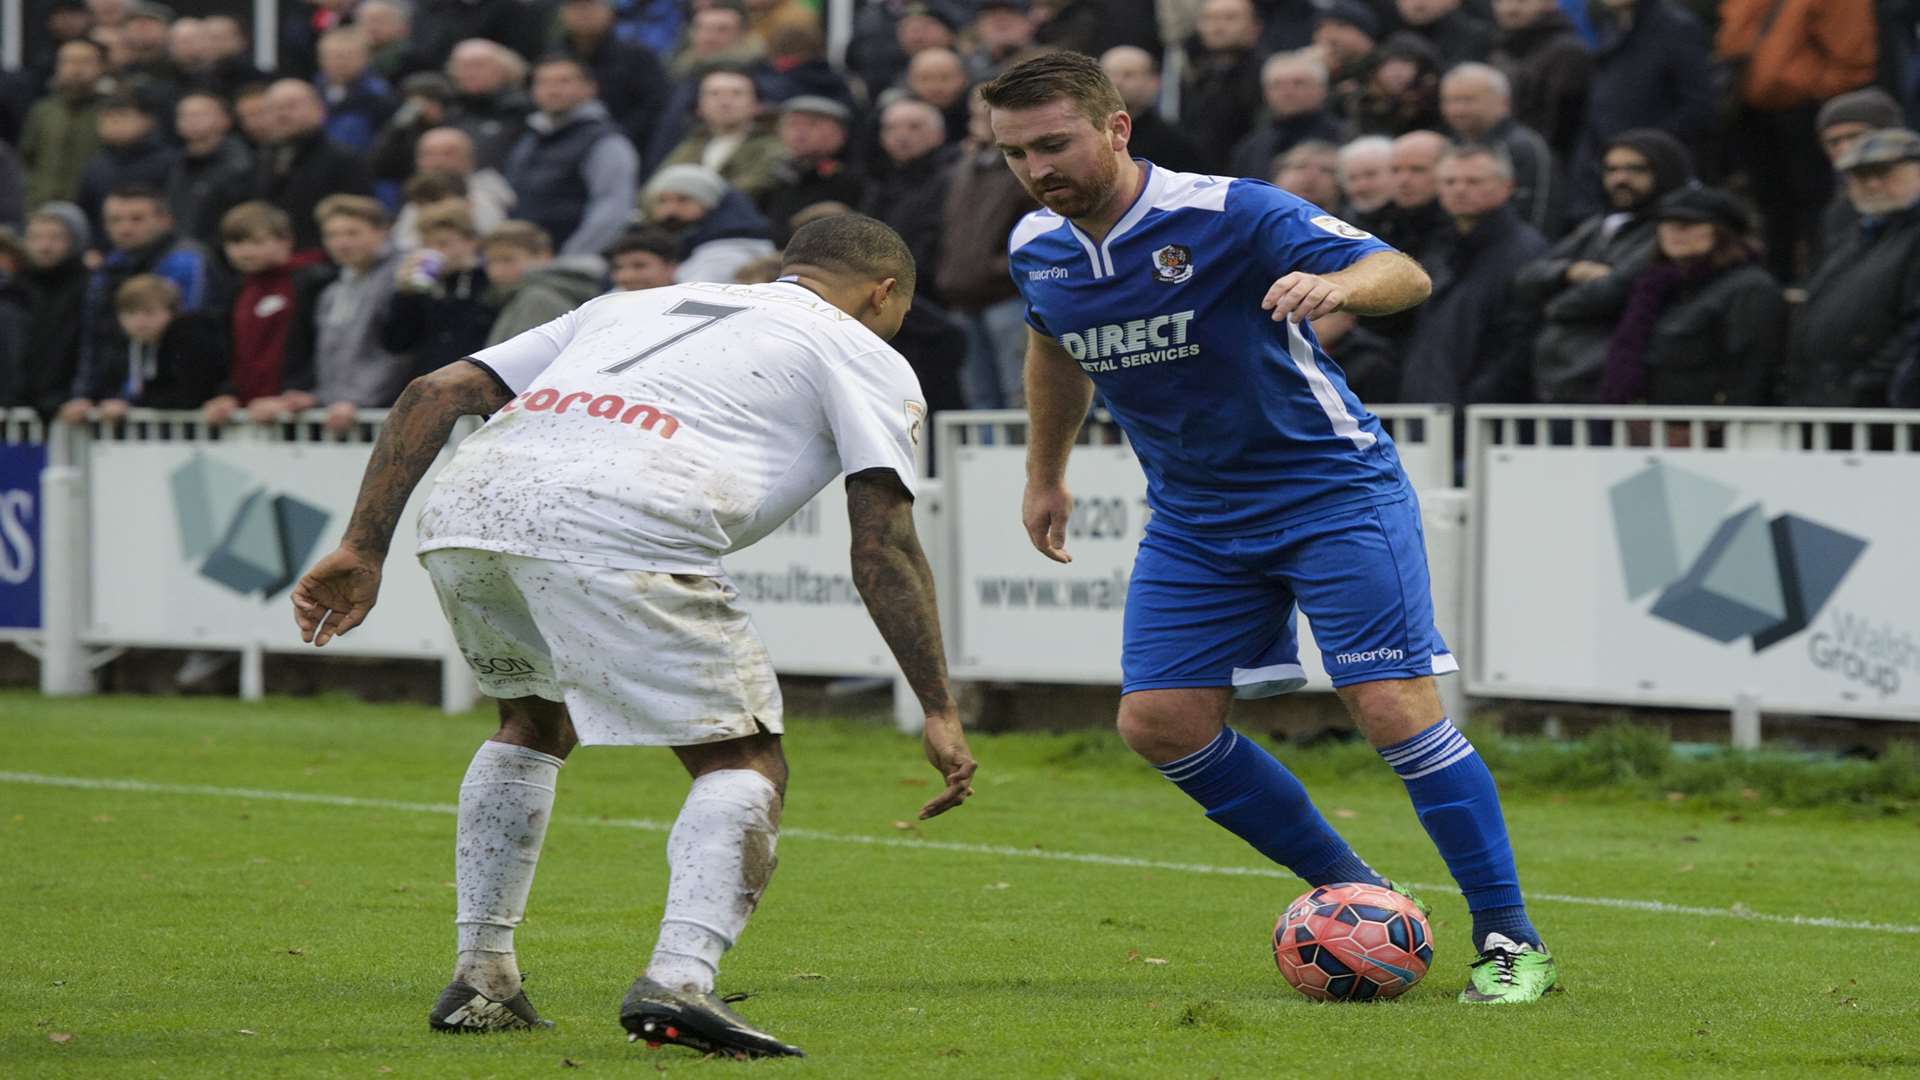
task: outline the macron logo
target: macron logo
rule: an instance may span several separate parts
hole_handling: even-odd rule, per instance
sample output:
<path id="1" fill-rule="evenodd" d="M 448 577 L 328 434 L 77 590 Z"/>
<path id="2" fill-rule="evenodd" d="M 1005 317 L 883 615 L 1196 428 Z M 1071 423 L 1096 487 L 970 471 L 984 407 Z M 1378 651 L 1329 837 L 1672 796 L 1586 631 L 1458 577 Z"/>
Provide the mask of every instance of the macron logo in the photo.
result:
<path id="1" fill-rule="evenodd" d="M 1335 662 L 1343 665 L 1381 661 L 1400 661 L 1405 659 L 1404 651 L 1397 648 L 1379 648 L 1361 652 L 1336 654 L 1334 658 Z"/>
<path id="2" fill-rule="evenodd" d="M 1028 276 L 1030 281 L 1055 280 L 1070 277 L 1069 269 L 1062 267 L 1052 267 L 1044 269 L 1029 271 Z"/>

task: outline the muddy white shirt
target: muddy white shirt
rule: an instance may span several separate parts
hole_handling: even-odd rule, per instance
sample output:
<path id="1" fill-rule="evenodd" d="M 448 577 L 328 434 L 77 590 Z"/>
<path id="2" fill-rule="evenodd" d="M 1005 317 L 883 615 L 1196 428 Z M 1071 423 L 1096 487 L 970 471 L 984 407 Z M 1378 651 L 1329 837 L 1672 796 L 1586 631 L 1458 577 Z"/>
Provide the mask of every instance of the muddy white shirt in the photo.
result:
<path id="1" fill-rule="evenodd" d="M 473 356 L 518 395 L 462 444 L 438 478 L 419 522 L 420 552 L 455 546 L 624 569 L 718 574 L 721 555 L 751 544 L 787 520 L 836 476 L 874 468 L 893 469 L 911 492 L 915 484 L 914 450 L 926 412 L 922 391 L 906 360 L 873 333 L 798 284 L 688 284 L 606 296 Z"/>

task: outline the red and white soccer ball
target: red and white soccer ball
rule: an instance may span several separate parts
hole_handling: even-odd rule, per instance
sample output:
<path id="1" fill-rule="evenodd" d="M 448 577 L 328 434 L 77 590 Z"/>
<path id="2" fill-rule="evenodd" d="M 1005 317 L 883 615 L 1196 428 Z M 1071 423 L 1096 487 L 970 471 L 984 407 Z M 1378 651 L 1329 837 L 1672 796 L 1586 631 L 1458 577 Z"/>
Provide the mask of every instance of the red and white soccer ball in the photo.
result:
<path id="1" fill-rule="evenodd" d="M 1276 926 L 1273 941 L 1278 968 L 1289 984 L 1311 999 L 1323 1001 L 1361 1001 L 1391 998 L 1408 990 L 1426 974 L 1432 957 L 1429 922 L 1409 899 L 1389 889 L 1366 884 L 1350 883 L 1316 887 L 1294 900 Z"/>

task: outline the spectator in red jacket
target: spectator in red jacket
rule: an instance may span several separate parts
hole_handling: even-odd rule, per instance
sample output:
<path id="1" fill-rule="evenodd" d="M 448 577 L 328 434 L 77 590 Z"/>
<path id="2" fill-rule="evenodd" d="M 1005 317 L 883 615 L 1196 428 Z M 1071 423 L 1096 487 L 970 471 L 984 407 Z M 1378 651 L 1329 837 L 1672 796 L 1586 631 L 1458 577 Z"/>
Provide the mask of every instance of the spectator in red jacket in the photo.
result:
<path id="1" fill-rule="evenodd" d="M 208 423 L 224 424 L 244 407 L 253 421 L 265 421 L 280 411 L 277 398 L 284 390 L 284 360 L 287 341 L 295 316 L 300 271 L 325 262 L 318 252 L 295 252 L 293 226 L 286 212 L 266 202 L 256 201 L 238 205 L 224 215 L 219 226 L 227 260 L 242 277 L 227 323 L 232 345 L 225 379 L 202 408 Z"/>

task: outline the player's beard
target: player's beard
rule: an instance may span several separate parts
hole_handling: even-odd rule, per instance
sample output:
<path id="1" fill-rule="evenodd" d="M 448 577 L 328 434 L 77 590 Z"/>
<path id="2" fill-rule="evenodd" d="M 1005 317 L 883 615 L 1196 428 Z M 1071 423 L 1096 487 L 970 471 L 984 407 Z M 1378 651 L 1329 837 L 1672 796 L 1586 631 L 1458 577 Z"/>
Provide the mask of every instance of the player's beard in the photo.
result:
<path id="1" fill-rule="evenodd" d="M 1092 175 L 1078 179 L 1059 174 L 1048 178 L 1044 184 L 1029 184 L 1029 193 L 1046 208 L 1069 219 L 1083 219 L 1098 211 L 1110 201 L 1117 183 L 1118 159 L 1110 154 L 1102 154 L 1093 168 Z M 1045 184 L 1062 185 L 1050 189 Z"/>

